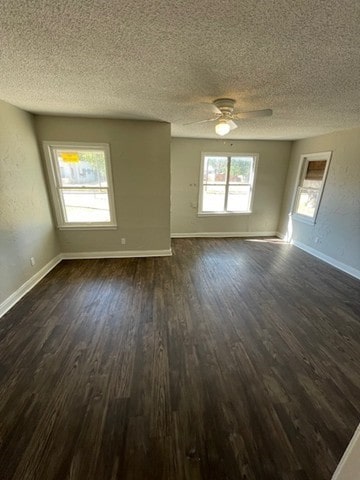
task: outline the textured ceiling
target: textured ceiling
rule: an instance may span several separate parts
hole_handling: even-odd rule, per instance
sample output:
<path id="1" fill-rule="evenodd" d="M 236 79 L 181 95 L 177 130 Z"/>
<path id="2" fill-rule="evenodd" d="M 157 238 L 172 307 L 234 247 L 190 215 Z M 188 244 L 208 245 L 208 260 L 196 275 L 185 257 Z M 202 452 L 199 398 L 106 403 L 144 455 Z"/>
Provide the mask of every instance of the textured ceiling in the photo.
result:
<path id="1" fill-rule="evenodd" d="M 179 136 L 215 138 L 214 124 L 184 126 L 183 124 L 212 117 L 212 100 L 218 97 L 235 98 L 239 110 L 273 109 L 273 117 L 241 121 L 239 126 L 227 138 L 295 139 L 360 126 L 360 0 L 76 0 L 0 0 L 0 98 L 31 112 L 116 118 L 161 120 L 172 123 L 172 135 Z"/>

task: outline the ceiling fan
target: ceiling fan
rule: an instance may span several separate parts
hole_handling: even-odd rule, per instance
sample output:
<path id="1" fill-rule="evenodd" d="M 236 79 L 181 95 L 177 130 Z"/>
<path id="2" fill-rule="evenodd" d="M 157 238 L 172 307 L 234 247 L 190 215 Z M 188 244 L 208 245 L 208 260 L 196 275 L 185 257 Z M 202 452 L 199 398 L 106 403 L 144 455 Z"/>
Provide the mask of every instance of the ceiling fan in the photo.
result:
<path id="1" fill-rule="evenodd" d="M 270 116 L 272 115 L 272 110 L 268 109 L 244 112 L 234 112 L 235 100 L 227 98 L 220 98 L 213 101 L 213 104 L 217 111 L 213 117 L 209 119 L 201 121 L 189 123 L 185 125 L 198 124 L 217 121 L 218 122 L 215 126 L 215 132 L 221 136 L 227 135 L 230 131 L 239 127 L 235 122 L 237 120 L 247 119 Z"/>

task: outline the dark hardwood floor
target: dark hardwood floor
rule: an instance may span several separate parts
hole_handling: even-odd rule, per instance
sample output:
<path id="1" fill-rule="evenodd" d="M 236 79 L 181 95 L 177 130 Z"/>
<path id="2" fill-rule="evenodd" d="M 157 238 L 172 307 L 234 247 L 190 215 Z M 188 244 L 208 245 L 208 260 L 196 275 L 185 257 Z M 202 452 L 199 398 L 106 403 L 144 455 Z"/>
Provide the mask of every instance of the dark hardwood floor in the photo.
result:
<path id="1" fill-rule="evenodd" d="M 360 282 L 313 258 L 296 248 L 280 242 L 233 239 L 179 239 L 173 241 L 173 257 L 162 258 L 115 259 L 64 261 L 0 320 L 0 480 L 7 480 L 201 480 L 329 480 L 360 419 Z"/>

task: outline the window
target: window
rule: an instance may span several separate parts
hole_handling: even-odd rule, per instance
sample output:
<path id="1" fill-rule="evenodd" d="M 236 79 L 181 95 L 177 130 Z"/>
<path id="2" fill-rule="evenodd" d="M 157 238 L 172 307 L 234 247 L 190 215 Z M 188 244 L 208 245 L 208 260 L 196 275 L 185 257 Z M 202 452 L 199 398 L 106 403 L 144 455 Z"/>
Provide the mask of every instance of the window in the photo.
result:
<path id="1" fill-rule="evenodd" d="M 331 156 L 331 152 L 325 152 L 321 153 L 305 155 L 301 157 L 298 183 L 294 201 L 293 213 L 294 217 L 311 223 L 315 223 L 316 218 L 319 207 L 329 165 Z"/>
<path id="2" fill-rule="evenodd" d="M 257 154 L 213 154 L 202 154 L 202 160 L 199 199 L 199 214 L 209 215 L 214 214 L 228 214 L 251 213 L 254 180 L 255 176 L 257 158 Z"/>
<path id="3" fill-rule="evenodd" d="M 112 228 L 116 226 L 110 166 L 109 146 L 105 144 L 73 144 L 44 142 L 44 147 L 52 195 L 59 228 Z"/>

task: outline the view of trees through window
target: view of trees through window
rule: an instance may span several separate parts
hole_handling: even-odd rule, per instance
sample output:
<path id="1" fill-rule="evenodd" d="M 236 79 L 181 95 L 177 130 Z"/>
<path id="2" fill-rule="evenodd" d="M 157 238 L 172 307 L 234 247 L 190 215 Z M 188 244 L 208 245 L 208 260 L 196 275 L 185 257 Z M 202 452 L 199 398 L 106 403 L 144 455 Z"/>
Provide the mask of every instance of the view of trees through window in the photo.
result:
<path id="1" fill-rule="evenodd" d="M 214 156 L 210 155 L 203 158 L 203 179 L 201 208 L 200 212 L 216 212 L 220 213 L 229 212 L 246 212 L 250 209 L 252 186 L 254 173 L 255 159 L 253 156 Z"/>
<path id="2" fill-rule="evenodd" d="M 105 155 L 104 151 L 98 150 L 62 150 L 58 149 L 56 153 L 59 175 L 59 190 L 65 221 L 69 223 L 80 223 L 89 222 L 93 223 L 110 221 L 110 214 L 108 194 L 108 186 Z"/>
<path id="3" fill-rule="evenodd" d="M 328 164 L 330 157 L 329 151 L 324 153 L 324 158 L 320 158 L 322 154 L 312 154 L 302 158 L 302 171 L 300 177 L 295 200 L 294 213 L 295 213 L 314 220 L 318 208 L 325 179 Z"/>
<path id="4" fill-rule="evenodd" d="M 224 183 L 227 179 L 228 161 L 228 157 L 205 157 L 204 179 L 204 183 Z M 252 164 L 252 157 L 231 157 L 229 176 L 229 183 L 249 183 Z"/>
<path id="5" fill-rule="evenodd" d="M 107 186 L 106 172 L 106 168 L 104 152 L 100 151 L 81 151 L 73 152 L 59 151 L 57 156 L 62 186 L 70 185 L 75 186 L 96 186 L 98 187 Z M 72 161 L 67 160 L 66 154 L 74 155 Z"/>

